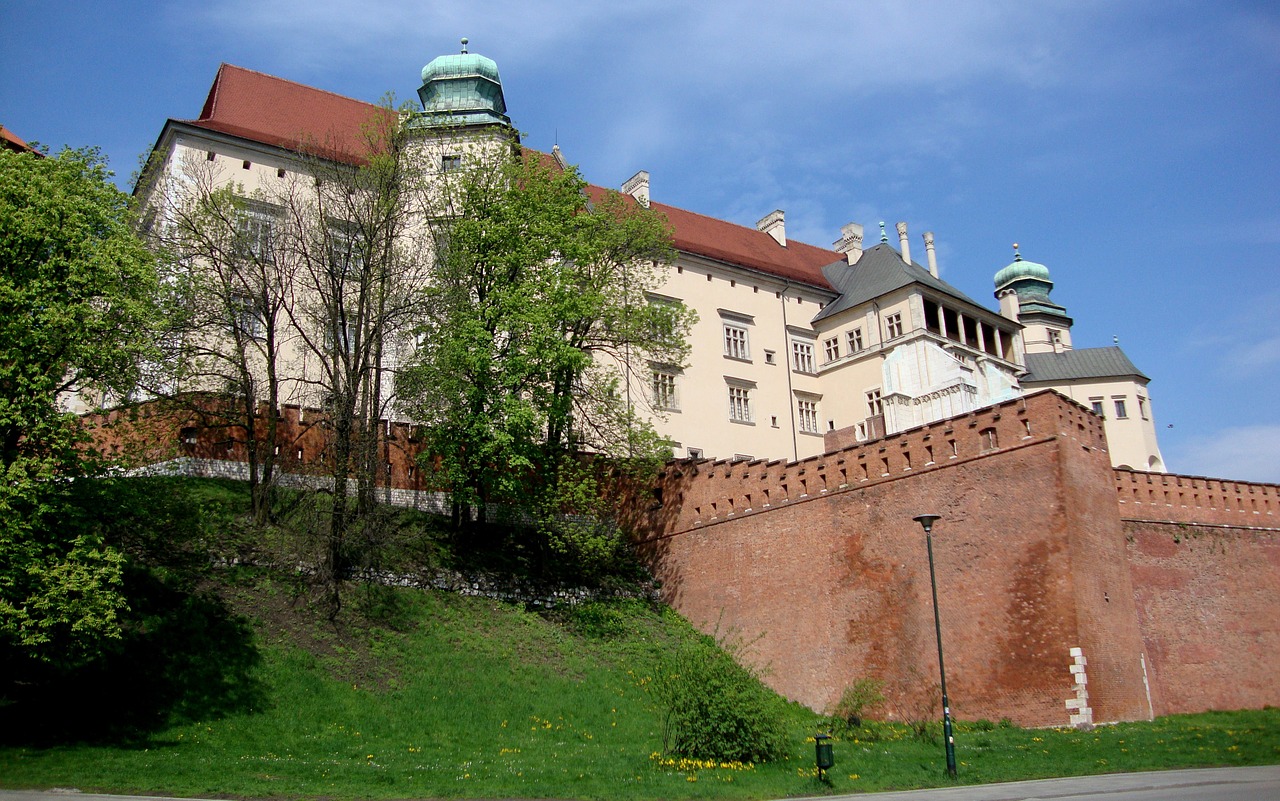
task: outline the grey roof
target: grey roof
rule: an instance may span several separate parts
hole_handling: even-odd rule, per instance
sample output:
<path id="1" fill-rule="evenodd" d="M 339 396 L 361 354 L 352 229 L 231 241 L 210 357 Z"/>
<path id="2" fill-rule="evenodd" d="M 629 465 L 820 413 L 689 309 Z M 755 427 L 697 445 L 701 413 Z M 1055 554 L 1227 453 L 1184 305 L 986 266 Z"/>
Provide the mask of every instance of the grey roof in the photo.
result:
<path id="1" fill-rule="evenodd" d="M 915 263 L 907 264 L 898 252 L 886 243 L 880 243 L 865 251 L 854 266 L 844 261 L 835 262 L 823 268 L 823 275 L 841 295 L 834 301 L 826 305 L 812 320 L 816 322 L 914 283 L 919 284 L 978 308 L 985 308 L 950 285 L 933 276 L 927 269 Z"/>
<path id="2" fill-rule="evenodd" d="M 1059 353 L 1026 353 L 1026 366 L 1029 372 L 1021 379 L 1022 383 L 1060 381 L 1095 378 L 1126 377 L 1132 376 L 1145 380 L 1150 380 L 1131 361 L 1117 345 L 1107 347 L 1069 350 Z"/>

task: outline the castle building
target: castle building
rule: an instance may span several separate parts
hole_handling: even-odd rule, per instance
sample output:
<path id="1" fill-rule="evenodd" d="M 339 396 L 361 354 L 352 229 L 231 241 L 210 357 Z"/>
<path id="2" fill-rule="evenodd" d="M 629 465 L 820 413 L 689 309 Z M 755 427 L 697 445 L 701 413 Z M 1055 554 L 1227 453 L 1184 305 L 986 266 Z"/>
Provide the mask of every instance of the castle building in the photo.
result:
<path id="1" fill-rule="evenodd" d="M 1071 349 L 1069 316 L 1049 300 L 1048 269 L 1018 257 L 995 276 L 999 310 L 988 308 L 939 278 L 933 233 L 923 234 L 926 268 L 912 259 L 906 223 L 896 224 L 896 248 L 881 222 L 878 242 L 864 248 L 862 225 L 850 222 L 830 249 L 788 239 L 782 209 L 764 216 L 753 229 L 665 204 L 650 196 L 650 174 L 641 170 L 621 186 L 623 194 L 667 217 L 678 254 L 650 301 L 681 303 L 697 312 L 687 365 L 643 365 L 647 385 L 628 392 L 670 440 L 675 457 L 801 460 L 853 442 L 867 441 L 1018 397 L 1031 389 L 1055 389 L 1105 418 L 1113 465 L 1163 472 L 1145 377 L 1118 348 Z M 151 215 L 164 218 L 164 187 L 179 184 L 197 167 L 222 185 L 236 184 L 252 195 L 299 176 L 318 154 L 336 164 L 360 164 L 363 126 L 392 112 L 367 103 L 223 63 L 197 119 L 167 121 L 158 139 L 159 178 L 138 186 Z M 422 71 L 418 95 L 425 113 L 413 121 L 426 168 L 444 173 L 464 166 L 487 133 L 508 142 L 513 133 L 495 62 L 465 49 L 433 60 Z M 300 374 L 285 400 L 306 405 L 308 363 L 304 354 L 291 360 Z M 270 214 L 263 209 L 258 223 L 269 238 Z"/>

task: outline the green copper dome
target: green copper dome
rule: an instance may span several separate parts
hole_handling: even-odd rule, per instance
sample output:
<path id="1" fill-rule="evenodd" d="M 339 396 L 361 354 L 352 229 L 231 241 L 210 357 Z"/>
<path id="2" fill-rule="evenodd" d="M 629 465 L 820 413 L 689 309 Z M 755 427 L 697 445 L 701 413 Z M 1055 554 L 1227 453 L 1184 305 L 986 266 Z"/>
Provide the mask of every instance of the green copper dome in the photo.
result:
<path id="1" fill-rule="evenodd" d="M 440 125 L 485 125 L 494 124 L 509 125 L 501 81 L 496 63 L 487 57 L 466 51 L 468 40 L 463 38 L 462 53 L 436 57 L 421 70 L 422 85 L 418 91 L 425 115 L 420 125 L 424 127 L 434 127 Z"/>
<path id="2" fill-rule="evenodd" d="M 1015 252 L 1015 260 L 997 273 L 994 278 L 994 285 L 997 290 L 1015 281 L 1022 279 L 1031 279 L 1046 282 L 1051 286 L 1049 270 L 1045 265 L 1030 261 L 1023 260 L 1021 256 Z"/>

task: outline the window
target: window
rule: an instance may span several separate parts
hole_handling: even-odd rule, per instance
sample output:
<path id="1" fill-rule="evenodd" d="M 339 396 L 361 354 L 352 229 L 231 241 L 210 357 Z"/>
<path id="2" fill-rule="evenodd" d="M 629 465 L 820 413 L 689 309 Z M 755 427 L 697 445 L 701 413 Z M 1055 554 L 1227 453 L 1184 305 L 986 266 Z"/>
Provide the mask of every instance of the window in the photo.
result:
<path id="1" fill-rule="evenodd" d="M 863 341 L 862 332 L 860 327 L 856 327 L 847 333 L 847 341 L 848 349 L 851 354 L 860 352 L 864 348 Z"/>
<path id="2" fill-rule="evenodd" d="M 746 328 L 727 324 L 724 327 L 724 355 L 730 358 L 745 360 L 750 360 L 749 342 Z"/>
<path id="3" fill-rule="evenodd" d="M 815 372 L 814 351 L 813 344 L 794 340 L 792 342 L 793 365 L 795 370 L 799 372 L 811 373 Z"/>
<path id="4" fill-rule="evenodd" d="M 1141 419 L 1145 420 L 1149 420 L 1149 413 L 1147 403 L 1147 399 L 1143 396 L 1138 396 L 1138 405 Z"/>
<path id="5" fill-rule="evenodd" d="M 686 451 L 689 459 L 701 459 L 703 456 L 703 450 L 699 448 L 688 447 Z"/>
<path id="6" fill-rule="evenodd" d="M 1105 417 L 1102 398 L 1091 398 L 1089 403 L 1094 414 L 1100 417 Z"/>
<path id="7" fill-rule="evenodd" d="M 655 370 L 652 374 L 651 388 L 652 392 L 652 403 L 654 407 L 659 409 L 678 410 L 678 400 L 676 392 L 676 374 L 660 370 Z"/>
<path id="8" fill-rule="evenodd" d="M 825 359 L 828 364 L 840 358 L 840 346 L 838 337 L 833 337 L 824 341 L 824 349 Z"/>
<path id="9" fill-rule="evenodd" d="M 764 353 L 765 359 L 765 363 L 771 365 L 776 363 L 776 355 L 775 351 L 769 350 L 765 350 Z"/>
<path id="10" fill-rule="evenodd" d="M 1115 411 L 1117 419 L 1127 419 L 1126 402 L 1124 398 L 1113 398 Z"/>
<path id="11" fill-rule="evenodd" d="M 329 265 L 332 279 L 339 280 L 360 273 L 364 266 L 364 254 L 362 244 L 354 227 L 348 224 L 336 222 L 330 224 L 329 235 Z"/>
<path id="12" fill-rule="evenodd" d="M 904 332 L 901 315 L 900 313 L 895 313 L 887 316 L 885 319 L 887 339 L 893 339 L 902 336 Z"/>
<path id="13" fill-rule="evenodd" d="M 730 386 L 728 390 L 729 410 L 729 419 L 734 422 L 751 423 L 750 390 L 744 387 Z"/>
<path id="14" fill-rule="evenodd" d="M 446 173 L 460 170 L 462 165 L 462 157 L 459 155 L 450 154 L 448 155 L 443 155 L 441 159 L 441 171 Z"/>
<path id="15" fill-rule="evenodd" d="M 809 400 L 799 400 L 797 408 L 798 414 L 798 424 L 800 432 L 813 433 L 819 433 L 819 428 L 817 402 Z"/>
<path id="16" fill-rule="evenodd" d="M 270 260 L 273 255 L 274 230 L 278 215 L 273 208 L 263 205 L 255 204 L 242 209 L 237 220 L 237 234 L 236 251 L 239 256 L 264 261 Z"/>
<path id="17" fill-rule="evenodd" d="M 866 393 L 866 397 L 869 411 L 869 416 L 883 415 L 883 403 L 880 389 L 876 389 Z"/>
<path id="18" fill-rule="evenodd" d="M 231 325 L 235 331 L 250 338 L 259 339 L 265 337 L 265 325 L 259 310 L 258 305 L 250 294 L 241 292 L 233 292 L 228 299 L 228 309 Z"/>

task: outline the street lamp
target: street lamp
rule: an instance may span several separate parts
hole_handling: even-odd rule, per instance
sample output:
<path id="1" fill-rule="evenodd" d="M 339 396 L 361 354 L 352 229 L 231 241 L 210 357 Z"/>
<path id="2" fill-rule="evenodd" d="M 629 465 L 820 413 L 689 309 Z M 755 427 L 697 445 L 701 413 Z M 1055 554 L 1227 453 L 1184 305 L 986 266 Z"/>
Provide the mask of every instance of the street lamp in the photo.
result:
<path id="1" fill-rule="evenodd" d="M 935 514 L 921 514 L 912 518 L 925 529 L 933 605 L 940 671 L 943 714 L 945 750 L 948 775 L 953 778 L 957 776 L 953 731 L 946 684 L 936 578 L 934 564 L 931 535 L 932 527 L 942 516 Z"/>

